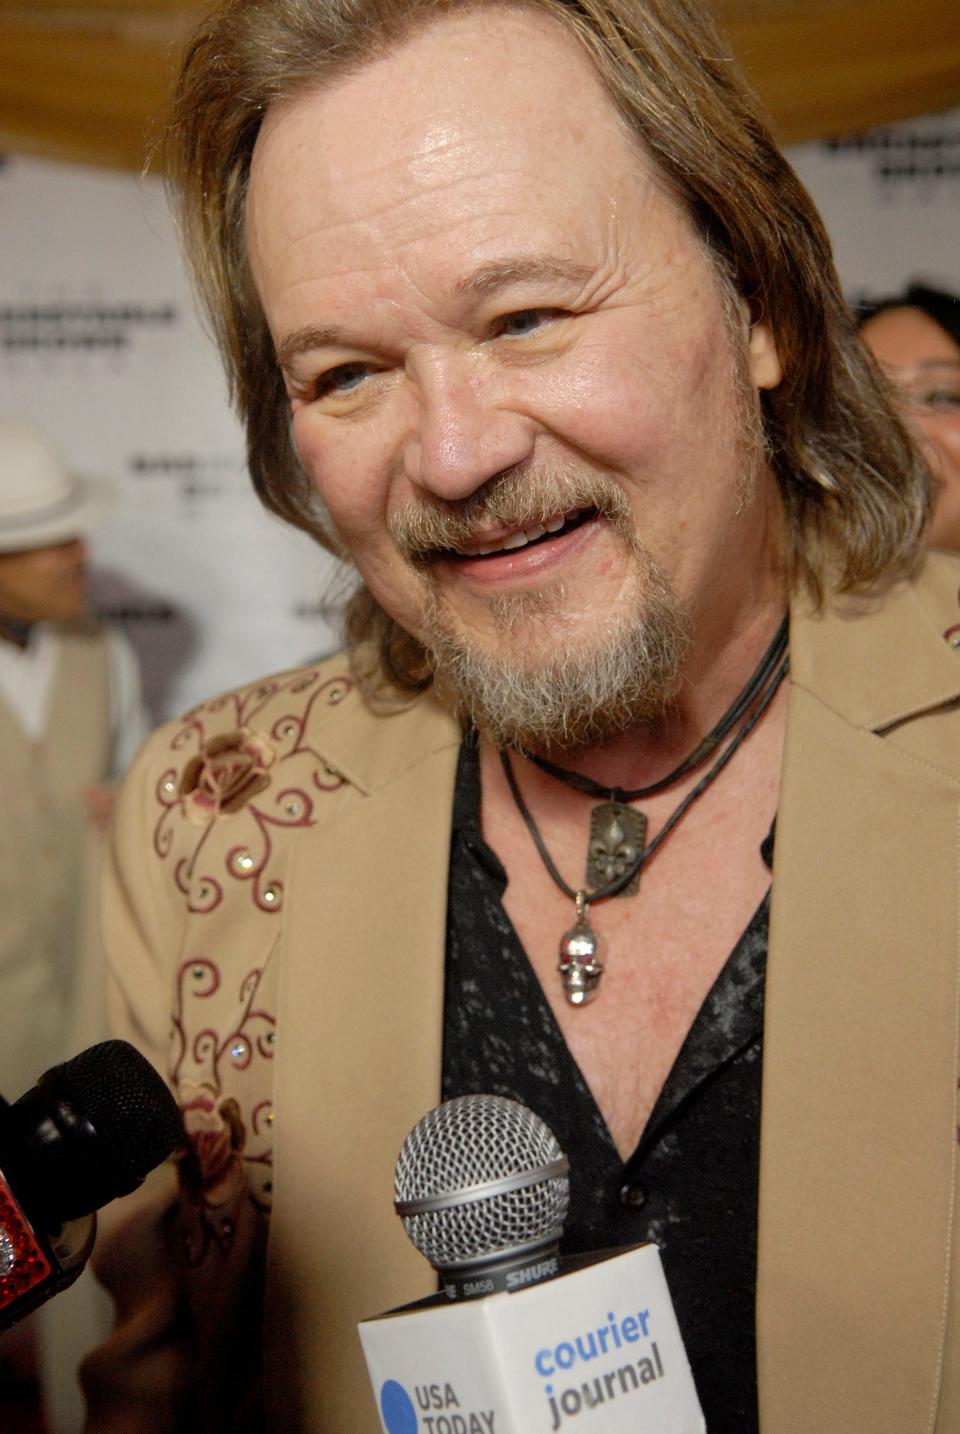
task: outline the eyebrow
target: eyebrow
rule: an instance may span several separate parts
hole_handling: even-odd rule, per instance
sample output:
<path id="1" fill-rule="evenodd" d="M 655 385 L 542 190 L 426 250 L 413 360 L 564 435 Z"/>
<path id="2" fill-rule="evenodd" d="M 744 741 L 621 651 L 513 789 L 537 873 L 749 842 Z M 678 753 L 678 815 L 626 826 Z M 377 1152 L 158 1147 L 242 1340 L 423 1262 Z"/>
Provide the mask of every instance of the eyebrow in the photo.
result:
<path id="1" fill-rule="evenodd" d="M 285 336 L 275 347 L 275 356 L 281 370 L 287 370 L 294 359 L 304 353 L 318 348 L 342 346 L 348 346 L 347 339 L 342 331 L 334 327 L 324 327 L 304 326 Z"/>
<path id="2" fill-rule="evenodd" d="M 912 376 L 922 377 L 938 371 L 946 370 L 952 373 L 960 370 L 960 359 L 945 359 L 915 360 L 909 363 L 902 364 L 887 362 L 880 365 L 893 376 L 902 379 L 908 379 Z"/>
<path id="3" fill-rule="evenodd" d="M 480 297 L 486 297 L 514 284 L 547 280 L 557 280 L 580 286 L 587 282 L 593 272 L 590 267 L 556 257 L 540 257 L 518 256 L 484 264 L 454 285 L 457 292 Z"/>
<path id="4" fill-rule="evenodd" d="M 580 287 L 588 281 L 593 272 L 590 267 L 556 257 L 517 256 L 485 264 L 454 284 L 454 292 L 480 298 L 488 297 L 512 285 L 547 281 L 558 281 Z M 287 371 L 295 359 L 304 353 L 320 348 L 353 346 L 348 335 L 337 327 L 319 327 L 307 325 L 293 331 L 276 345 L 275 356 L 281 370 Z"/>

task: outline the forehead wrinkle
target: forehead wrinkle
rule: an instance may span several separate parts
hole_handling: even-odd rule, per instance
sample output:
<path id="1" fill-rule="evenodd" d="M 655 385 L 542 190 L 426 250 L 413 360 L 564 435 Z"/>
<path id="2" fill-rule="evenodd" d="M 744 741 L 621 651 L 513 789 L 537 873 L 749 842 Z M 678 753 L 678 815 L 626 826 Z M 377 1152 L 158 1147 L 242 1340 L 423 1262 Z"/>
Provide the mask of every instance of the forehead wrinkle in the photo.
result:
<path id="1" fill-rule="evenodd" d="M 331 190 L 322 207 L 316 200 L 314 210 L 301 209 L 297 223 L 290 223 L 284 245 L 286 267 L 296 269 L 302 253 L 309 267 L 316 267 L 315 246 L 324 244 L 324 272 L 328 279 L 343 271 L 366 272 L 374 283 L 386 269 L 402 269 L 414 288 L 421 288 L 412 275 L 419 265 L 418 253 L 455 225 L 488 228 L 492 217 L 488 198 L 480 205 L 471 202 L 471 190 L 486 196 L 487 173 L 439 174 L 422 175 L 406 194 L 378 194 L 376 203 L 358 206 L 353 214 L 328 203 L 337 191 Z M 475 274 L 454 285 L 455 294 L 484 295 L 512 282 L 547 277 L 582 284 L 590 270 L 563 260 L 522 255 L 508 257 L 506 261 L 481 265 Z M 459 192 L 466 195 L 455 209 L 437 202 L 442 196 Z M 518 202 L 502 199 L 504 225 Z"/>
<path id="2" fill-rule="evenodd" d="M 587 265 L 548 256 L 516 256 L 486 263 L 454 284 L 455 293 L 483 298 L 511 285 L 544 280 L 558 280 L 582 287 L 593 277 L 593 270 Z"/>

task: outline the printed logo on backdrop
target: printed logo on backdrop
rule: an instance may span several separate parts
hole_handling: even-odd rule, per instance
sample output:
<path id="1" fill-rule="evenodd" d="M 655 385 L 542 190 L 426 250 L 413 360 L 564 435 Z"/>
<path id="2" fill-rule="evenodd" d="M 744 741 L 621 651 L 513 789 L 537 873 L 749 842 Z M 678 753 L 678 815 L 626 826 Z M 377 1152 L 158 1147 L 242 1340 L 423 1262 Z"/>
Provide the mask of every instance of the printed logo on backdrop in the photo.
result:
<path id="1" fill-rule="evenodd" d="M 155 602 L 134 600 L 116 601 L 98 601 L 96 608 L 96 615 L 100 620 L 123 624 L 169 625 L 180 617 L 179 610 L 168 602 L 161 600 Z"/>
<path id="2" fill-rule="evenodd" d="M 245 499 L 249 493 L 249 485 L 240 459 L 229 455 L 174 452 L 144 453 L 137 452 L 129 455 L 126 463 L 127 471 L 135 482 L 167 482 L 177 498 L 183 500 L 188 509 L 186 516 L 192 516 L 192 510 L 199 501 L 227 496 L 235 497 L 240 490 Z"/>
<path id="3" fill-rule="evenodd" d="M 0 348 L 5 354 L 62 353 L 113 353 L 130 349 L 140 334 L 170 328 L 179 318 L 177 307 L 171 302 L 153 303 L 57 300 L 49 301 L 27 300 L 16 302 L 7 301 L 0 306 Z"/>
<path id="4" fill-rule="evenodd" d="M 943 185 L 960 183 L 960 116 L 950 116 L 939 121 L 921 120 L 914 125 L 898 125 L 826 142 L 822 149 L 829 155 L 839 157 L 862 156 L 869 165 L 872 178 L 884 191 L 898 191 L 906 187 L 919 191 L 919 197 Z"/>

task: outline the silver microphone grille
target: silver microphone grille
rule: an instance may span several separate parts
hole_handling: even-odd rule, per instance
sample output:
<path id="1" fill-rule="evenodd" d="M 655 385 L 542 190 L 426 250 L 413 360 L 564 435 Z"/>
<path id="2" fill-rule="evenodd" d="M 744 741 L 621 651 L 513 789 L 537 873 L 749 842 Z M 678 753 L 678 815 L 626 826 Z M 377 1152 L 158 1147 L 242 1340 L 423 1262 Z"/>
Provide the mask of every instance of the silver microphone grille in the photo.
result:
<path id="1" fill-rule="evenodd" d="M 449 1100 L 424 1116 L 409 1134 L 400 1151 L 395 1172 L 395 1204 L 411 1240 L 437 1270 L 446 1270 L 559 1236 L 569 1201 L 567 1162 L 552 1132 L 539 1117 L 518 1102 L 492 1095 L 470 1095 Z"/>

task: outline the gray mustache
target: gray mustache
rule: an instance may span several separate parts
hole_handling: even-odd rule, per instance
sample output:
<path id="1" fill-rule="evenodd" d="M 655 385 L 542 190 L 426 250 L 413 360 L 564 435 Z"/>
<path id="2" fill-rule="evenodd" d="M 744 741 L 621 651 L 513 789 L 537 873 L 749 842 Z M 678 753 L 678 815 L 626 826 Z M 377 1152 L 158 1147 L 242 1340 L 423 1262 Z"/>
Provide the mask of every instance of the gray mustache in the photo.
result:
<path id="1" fill-rule="evenodd" d="M 392 540 L 404 556 L 415 565 L 427 565 L 442 554 L 468 546 L 493 524 L 515 528 L 530 528 L 558 516 L 594 508 L 618 528 L 628 520 L 629 507 L 625 494 L 615 480 L 599 470 L 573 465 L 558 466 L 527 465 L 500 473 L 468 498 L 449 503 L 423 498 L 390 517 L 388 525 Z"/>

